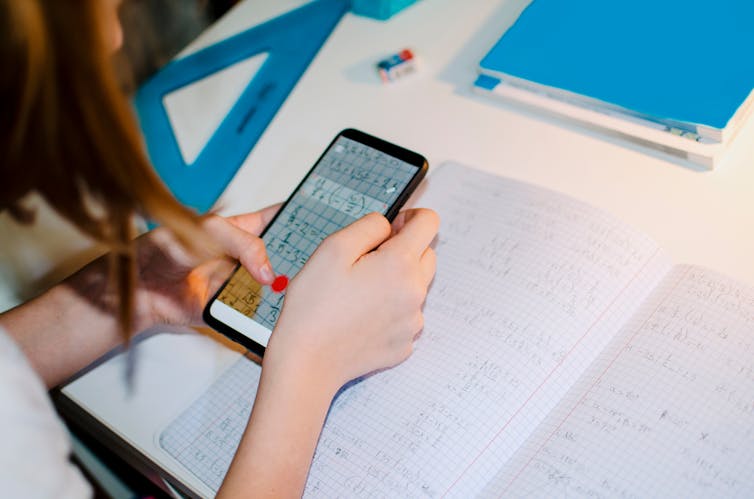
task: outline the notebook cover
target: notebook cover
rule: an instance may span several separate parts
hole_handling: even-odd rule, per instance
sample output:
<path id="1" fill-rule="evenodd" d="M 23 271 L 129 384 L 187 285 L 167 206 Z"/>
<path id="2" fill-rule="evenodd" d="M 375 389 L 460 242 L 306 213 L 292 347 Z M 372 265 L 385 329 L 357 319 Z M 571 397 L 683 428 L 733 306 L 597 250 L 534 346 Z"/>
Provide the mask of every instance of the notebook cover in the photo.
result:
<path id="1" fill-rule="evenodd" d="M 597 99 L 649 117 L 723 129 L 754 87 L 754 27 L 754 3 L 750 0 L 633 0 L 629 2 L 613 2 L 602 0 L 534 0 L 480 63 L 483 72 L 510 75 Z"/>

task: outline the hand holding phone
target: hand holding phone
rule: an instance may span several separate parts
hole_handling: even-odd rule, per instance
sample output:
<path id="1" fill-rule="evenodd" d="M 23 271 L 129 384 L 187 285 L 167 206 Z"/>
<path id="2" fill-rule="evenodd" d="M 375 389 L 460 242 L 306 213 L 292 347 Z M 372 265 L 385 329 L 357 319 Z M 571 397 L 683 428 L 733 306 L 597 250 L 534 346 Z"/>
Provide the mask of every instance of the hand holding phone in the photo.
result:
<path id="1" fill-rule="evenodd" d="M 381 213 L 391 220 L 423 177 L 427 168 L 426 160 L 420 155 L 355 130 L 345 130 L 337 136 L 281 209 L 262 235 L 274 270 L 292 280 L 322 241 L 331 234 L 371 212 Z M 252 279 L 244 269 L 238 268 L 205 309 L 204 318 L 207 323 L 262 356 L 281 311 L 285 294 L 283 290 L 261 285 Z"/>
<path id="2" fill-rule="evenodd" d="M 414 338 L 423 326 L 422 305 L 435 270 L 435 254 L 429 246 L 437 231 L 438 219 L 434 212 L 423 208 L 402 213 L 392 226 L 380 214 L 370 214 L 331 236 L 318 248 L 290 286 L 282 315 L 271 338 L 265 363 L 287 359 L 277 363 L 307 366 L 325 385 L 336 389 L 355 377 L 402 362 L 412 351 Z M 403 224 L 404 213 L 408 220 Z"/>

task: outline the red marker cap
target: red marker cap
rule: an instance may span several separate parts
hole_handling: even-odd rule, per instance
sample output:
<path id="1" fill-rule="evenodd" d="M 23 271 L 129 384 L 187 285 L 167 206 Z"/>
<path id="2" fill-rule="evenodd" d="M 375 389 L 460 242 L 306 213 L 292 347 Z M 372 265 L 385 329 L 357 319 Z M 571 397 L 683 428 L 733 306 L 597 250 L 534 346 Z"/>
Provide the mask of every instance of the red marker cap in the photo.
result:
<path id="1" fill-rule="evenodd" d="M 275 292 L 279 293 L 285 290 L 287 286 L 289 281 L 287 276 L 283 275 L 278 275 L 275 279 L 271 285 L 271 289 Z"/>

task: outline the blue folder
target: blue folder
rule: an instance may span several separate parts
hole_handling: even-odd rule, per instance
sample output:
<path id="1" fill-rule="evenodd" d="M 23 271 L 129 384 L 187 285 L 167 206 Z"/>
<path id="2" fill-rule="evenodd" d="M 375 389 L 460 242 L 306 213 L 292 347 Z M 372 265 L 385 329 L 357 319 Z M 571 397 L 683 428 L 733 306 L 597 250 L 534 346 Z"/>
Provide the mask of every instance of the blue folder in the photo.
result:
<path id="1" fill-rule="evenodd" d="M 754 0 L 633 0 L 626 2 L 603 0 L 533 0 L 520 17 L 482 60 L 480 66 L 482 73 L 494 76 L 510 76 L 597 100 L 636 116 L 695 132 L 705 127 L 722 131 L 754 88 Z"/>

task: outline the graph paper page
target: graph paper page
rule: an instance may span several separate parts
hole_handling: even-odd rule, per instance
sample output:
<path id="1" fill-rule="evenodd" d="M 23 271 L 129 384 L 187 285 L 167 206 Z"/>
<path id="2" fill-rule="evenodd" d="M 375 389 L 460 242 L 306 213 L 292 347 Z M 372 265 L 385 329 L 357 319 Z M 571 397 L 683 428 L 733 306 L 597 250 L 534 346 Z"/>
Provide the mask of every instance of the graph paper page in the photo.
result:
<path id="1" fill-rule="evenodd" d="M 206 392 L 165 429 L 158 435 L 160 447 L 203 482 L 211 490 L 216 492 L 219 488 L 232 460 L 246 426 L 252 407 L 261 374 L 261 367 L 243 356 L 222 374 Z"/>
<path id="2" fill-rule="evenodd" d="M 677 267 L 626 328 L 605 351 L 531 439 L 486 490 L 487 497 L 727 497 L 754 497 L 754 298 L 754 290 L 706 270 L 693 267 Z"/>
<path id="3" fill-rule="evenodd" d="M 307 497 L 466 497 L 479 492 L 552 409 L 671 267 L 652 241 L 605 214 L 559 194 L 450 163 L 438 169 L 429 179 L 429 187 L 417 205 L 435 208 L 443 219 L 436 246 L 438 270 L 425 306 L 425 327 L 412 355 L 404 364 L 350 384 L 335 397 L 318 445 L 305 491 Z M 190 434 L 237 435 L 238 431 L 218 428 L 222 417 L 215 416 L 209 425 L 180 434 L 185 446 Z M 188 452 L 176 458 L 191 470 L 201 466 Z M 231 456 L 238 441 L 220 438 Z M 162 435 L 178 433 L 180 419 Z"/>

